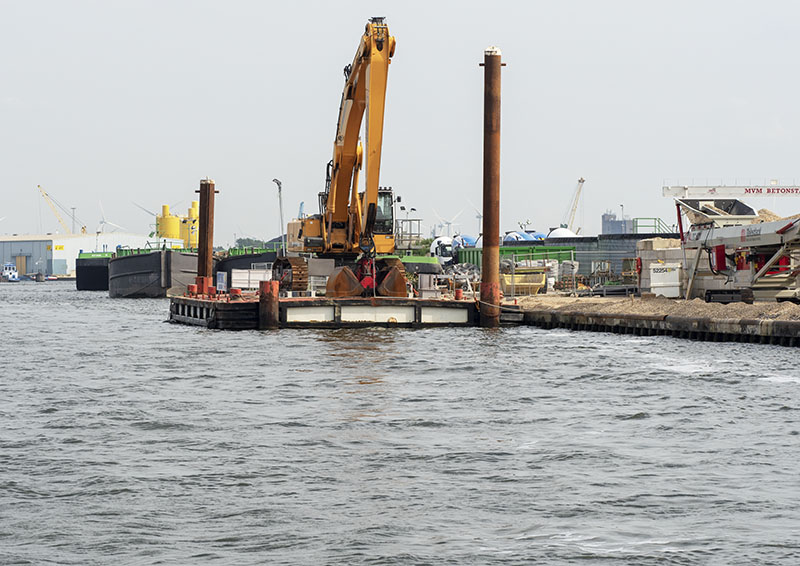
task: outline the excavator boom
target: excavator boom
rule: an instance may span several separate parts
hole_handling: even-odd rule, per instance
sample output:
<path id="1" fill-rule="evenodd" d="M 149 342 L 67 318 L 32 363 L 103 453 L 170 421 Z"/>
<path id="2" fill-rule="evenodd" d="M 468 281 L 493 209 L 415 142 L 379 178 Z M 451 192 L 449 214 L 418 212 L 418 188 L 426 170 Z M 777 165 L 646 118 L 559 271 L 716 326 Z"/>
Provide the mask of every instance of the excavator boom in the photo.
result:
<path id="1" fill-rule="evenodd" d="M 345 68 L 345 84 L 340 105 L 328 186 L 323 204 L 324 252 L 357 253 L 363 245 L 362 240 L 371 238 L 377 212 L 379 181 L 388 68 L 395 49 L 395 39 L 391 36 L 383 18 L 373 18 L 367 23 L 352 63 Z M 358 177 L 363 160 L 367 160 L 363 197 L 359 196 Z M 361 126 L 364 121 L 365 138 L 362 151 L 360 140 Z"/>
<path id="2" fill-rule="evenodd" d="M 335 259 L 338 266 L 328 278 L 327 293 L 331 296 L 351 296 L 369 291 L 386 296 L 406 296 L 406 281 L 402 264 L 397 258 L 376 258 L 375 254 L 389 254 L 394 252 L 393 206 L 395 202 L 391 189 L 379 186 L 388 69 L 395 49 L 395 38 L 390 35 L 384 18 L 373 18 L 367 23 L 352 62 L 344 68 L 345 85 L 342 92 L 331 161 L 327 165 L 325 191 L 319 194 L 320 214 L 303 217 L 289 223 L 289 252 L 315 253 L 321 257 Z M 279 258 L 273 268 L 273 276 L 281 281 L 284 288 L 302 292 L 307 284 L 307 266 L 300 257 Z M 363 191 L 359 189 L 359 173 L 364 166 L 365 170 Z M 355 259 L 360 257 L 355 274 L 347 264 L 355 268 Z M 364 132 L 363 144 L 361 138 L 362 124 Z"/>

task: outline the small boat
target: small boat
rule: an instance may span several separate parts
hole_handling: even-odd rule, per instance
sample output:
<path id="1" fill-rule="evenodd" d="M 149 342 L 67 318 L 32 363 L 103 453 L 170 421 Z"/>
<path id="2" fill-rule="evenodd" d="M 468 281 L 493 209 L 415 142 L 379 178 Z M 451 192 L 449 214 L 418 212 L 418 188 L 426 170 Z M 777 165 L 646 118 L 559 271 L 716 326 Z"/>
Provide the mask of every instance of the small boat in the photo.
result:
<path id="1" fill-rule="evenodd" d="M 19 282 L 20 278 L 15 265 L 16 264 L 8 262 L 3 264 L 2 273 L 2 280 L 10 282 Z"/>

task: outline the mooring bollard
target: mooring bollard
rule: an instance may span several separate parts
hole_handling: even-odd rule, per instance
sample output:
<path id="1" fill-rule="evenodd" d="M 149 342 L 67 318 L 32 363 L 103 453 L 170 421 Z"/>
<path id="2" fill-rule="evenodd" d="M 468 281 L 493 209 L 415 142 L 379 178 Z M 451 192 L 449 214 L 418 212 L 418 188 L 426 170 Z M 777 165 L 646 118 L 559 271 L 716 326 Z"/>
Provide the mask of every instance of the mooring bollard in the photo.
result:
<path id="1" fill-rule="evenodd" d="M 196 293 L 203 296 L 206 292 L 206 278 L 202 276 L 196 276 L 195 279 L 195 284 L 197 289 Z"/>
<path id="2" fill-rule="evenodd" d="M 275 329 L 279 327 L 279 281 L 261 281 L 259 285 L 259 329 Z"/>

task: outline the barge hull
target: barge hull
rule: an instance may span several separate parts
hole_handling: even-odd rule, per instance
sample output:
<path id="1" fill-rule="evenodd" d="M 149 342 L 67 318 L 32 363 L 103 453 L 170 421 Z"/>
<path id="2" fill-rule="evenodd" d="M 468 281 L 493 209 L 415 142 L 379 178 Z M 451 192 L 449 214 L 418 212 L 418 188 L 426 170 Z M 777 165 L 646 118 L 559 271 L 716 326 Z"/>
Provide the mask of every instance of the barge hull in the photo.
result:
<path id="1" fill-rule="evenodd" d="M 108 289 L 110 298 L 160 298 L 185 293 L 188 285 L 194 282 L 197 268 L 197 255 L 170 250 L 160 250 L 149 253 L 135 254 L 113 258 L 109 262 Z"/>
<path id="2" fill-rule="evenodd" d="M 390 327 L 410 328 L 440 326 L 475 326 L 478 322 L 478 312 L 474 302 L 460 301 L 390 298 L 348 298 L 336 299 L 314 298 L 281 299 L 279 303 L 279 319 L 281 328 L 335 328 Z M 259 329 L 259 303 L 255 301 L 231 301 L 215 300 L 192 297 L 172 297 L 169 321 L 224 330 Z"/>
<path id="3" fill-rule="evenodd" d="M 109 257 L 100 257 L 98 258 L 76 258 L 76 290 L 108 291 L 109 287 Z"/>

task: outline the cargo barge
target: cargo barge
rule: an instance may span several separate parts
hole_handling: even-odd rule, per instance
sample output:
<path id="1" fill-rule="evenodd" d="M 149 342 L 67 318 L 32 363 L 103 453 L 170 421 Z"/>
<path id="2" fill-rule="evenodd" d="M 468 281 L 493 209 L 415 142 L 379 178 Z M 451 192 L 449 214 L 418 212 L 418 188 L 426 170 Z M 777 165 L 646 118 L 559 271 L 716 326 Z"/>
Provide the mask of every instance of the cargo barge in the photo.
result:
<path id="1" fill-rule="evenodd" d="M 194 281 L 197 273 L 197 254 L 178 250 L 156 250 L 143 249 L 139 250 L 120 250 L 117 255 L 108 261 L 108 289 L 110 298 L 162 298 L 185 293 L 188 285 Z"/>
<path id="2" fill-rule="evenodd" d="M 81 252 L 76 260 L 76 290 L 108 291 L 109 287 L 109 261 L 113 256 L 113 252 Z"/>

